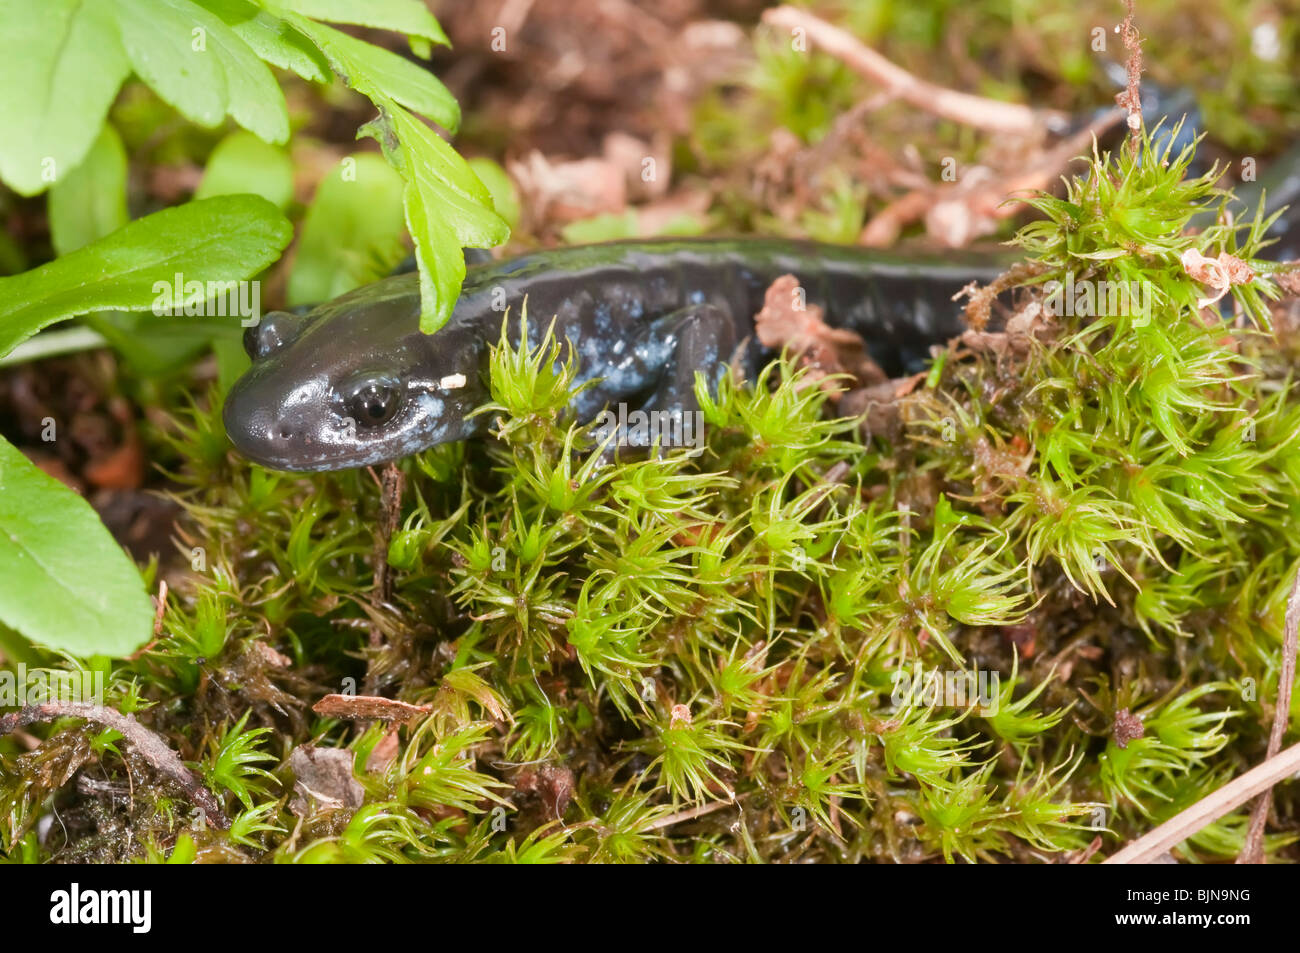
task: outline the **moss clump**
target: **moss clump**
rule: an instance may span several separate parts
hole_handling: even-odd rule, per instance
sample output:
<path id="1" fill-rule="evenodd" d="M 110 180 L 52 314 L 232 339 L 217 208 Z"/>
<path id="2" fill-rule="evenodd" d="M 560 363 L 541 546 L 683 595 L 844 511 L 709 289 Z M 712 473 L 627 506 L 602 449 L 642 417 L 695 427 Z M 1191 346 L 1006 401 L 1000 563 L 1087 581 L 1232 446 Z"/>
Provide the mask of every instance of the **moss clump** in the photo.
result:
<path id="1" fill-rule="evenodd" d="M 1213 321 L 1195 307 L 1204 290 L 1180 264 L 1186 251 L 1254 257 L 1262 224 L 1186 233 L 1192 215 L 1219 202 L 1211 179 L 1184 180 L 1187 156 L 1156 152 L 1148 140 L 1136 156 L 1101 157 L 1020 236 L 1036 265 L 1003 332 L 978 331 L 947 349 L 873 437 L 828 412 L 828 393 L 783 359 L 751 386 L 725 381 L 716 396 L 699 390 L 708 427 L 704 450 L 607 463 L 587 430 L 562 419 L 573 375 L 553 339 L 536 351 L 498 347 L 490 367 L 496 440 L 437 448 L 405 462 L 406 502 L 388 549 L 393 597 L 375 599 L 371 553 L 383 513 L 377 482 L 367 472 L 294 477 L 247 466 L 224 451 L 214 412 L 196 410 L 177 432 L 196 585 L 169 603 L 157 645 L 111 670 L 110 704 L 136 713 L 189 758 L 235 819 L 230 832 L 205 828 L 170 791 L 137 780 L 129 809 L 105 792 L 128 768 L 112 737 L 62 725 L 36 756 L 3 742 L 0 845 L 11 858 L 272 859 L 278 861 L 1039 860 L 1082 848 L 1099 835 L 1108 850 L 1204 795 L 1262 757 L 1276 684 L 1286 592 L 1300 562 L 1293 526 L 1300 503 L 1300 408 L 1289 386 L 1296 348 L 1289 324 L 1269 325 L 1267 276 L 1231 288 L 1242 320 Z M 347 750 L 360 803 L 290 808 L 289 752 L 306 744 Z M 1044 308 L 1051 282 L 1133 281 L 1150 290 L 1146 311 L 1058 315 Z M 315 717 L 307 706 L 324 694 L 366 691 L 424 707 L 400 728 Z M 1241 848 L 1246 820 L 1240 812 L 1211 825 L 1178 849 L 1188 859 L 1227 859 Z M 57 797 L 69 837 L 39 844 L 33 826 L 48 797 Z M 1295 794 L 1280 788 L 1276 812 L 1286 829 L 1296 824 Z M 1272 853 L 1291 857 L 1292 835 L 1269 838 Z M 76 771 L 97 782 L 54 794 Z"/>

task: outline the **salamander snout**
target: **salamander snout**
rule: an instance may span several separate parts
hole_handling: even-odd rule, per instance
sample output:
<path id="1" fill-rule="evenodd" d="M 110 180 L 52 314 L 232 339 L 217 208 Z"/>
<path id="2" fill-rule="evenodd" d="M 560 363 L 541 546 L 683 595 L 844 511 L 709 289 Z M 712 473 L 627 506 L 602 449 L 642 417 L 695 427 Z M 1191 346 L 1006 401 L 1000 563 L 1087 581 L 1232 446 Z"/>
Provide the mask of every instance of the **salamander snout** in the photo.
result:
<path id="1" fill-rule="evenodd" d="M 276 469 L 291 470 L 316 469 L 320 467 L 319 456 L 324 449 L 321 428 L 326 413 L 325 402 L 319 388 L 301 387 L 285 393 L 276 393 L 267 379 L 255 369 L 236 382 L 227 396 L 223 410 L 223 419 L 229 438 L 240 452 L 257 463 Z"/>

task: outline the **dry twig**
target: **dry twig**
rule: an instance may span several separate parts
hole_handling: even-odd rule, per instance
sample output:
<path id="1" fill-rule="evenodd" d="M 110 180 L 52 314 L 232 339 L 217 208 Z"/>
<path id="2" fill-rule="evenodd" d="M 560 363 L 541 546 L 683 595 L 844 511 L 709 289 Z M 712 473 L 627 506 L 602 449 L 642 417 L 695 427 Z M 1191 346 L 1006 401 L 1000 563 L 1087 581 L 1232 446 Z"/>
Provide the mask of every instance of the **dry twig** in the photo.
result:
<path id="1" fill-rule="evenodd" d="M 1135 0 L 1126 0 L 1127 12 L 1120 30 L 1128 56 L 1126 64 L 1127 78 L 1127 89 L 1116 96 L 1116 103 L 1127 111 L 1127 124 L 1130 131 L 1129 145 L 1131 153 L 1136 156 L 1141 145 L 1142 111 L 1140 93 L 1140 79 L 1143 65 L 1140 34 L 1134 23 L 1134 8 Z"/>
<path id="2" fill-rule="evenodd" d="M 1144 835 L 1104 861 L 1108 864 L 1132 864 L 1149 863 L 1162 854 L 1275 784 L 1300 770 L 1300 744 L 1296 744 L 1252 769 Z"/>
<path id="3" fill-rule="evenodd" d="M 893 63 L 843 30 L 796 7 L 782 6 L 764 12 L 763 21 L 792 31 L 801 30 L 808 39 L 861 75 L 884 86 L 887 91 L 923 111 L 966 125 L 1006 134 L 1025 134 L 1037 131 L 1054 114 L 1037 112 L 1026 106 L 979 97 L 935 85 L 919 78 Z"/>
<path id="4" fill-rule="evenodd" d="M 152 767 L 178 785 L 192 803 L 202 811 L 207 821 L 221 829 L 229 829 L 230 823 L 220 802 L 160 736 L 139 723 L 133 715 L 125 714 L 110 708 L 83 703 L 53 702 L 29 706 L 0 718 L 0 736 L 34 723 L 53 721 L 62 717 L 81 718 L 113 729 L 119 732 Z"/>
<path id="5" fill-rule="evenodd" d="M 1267 758 L 1273 759 L 1279 750 L 1288 724 L 1293 685 L 1296 673 L 1297 646 L 1300 639 L 1300 570 L 1298 570 L 1291 589 L 1286 609 L 1283 654 L 1273 720 L 1267 750 Z M 1265 827 L 1272 800 L 1271 787 L 1258 798 L 1252 811 L 1248 832 L 1237 863 L 1259 864 L 1264 862 L 1263 840 Z"/>

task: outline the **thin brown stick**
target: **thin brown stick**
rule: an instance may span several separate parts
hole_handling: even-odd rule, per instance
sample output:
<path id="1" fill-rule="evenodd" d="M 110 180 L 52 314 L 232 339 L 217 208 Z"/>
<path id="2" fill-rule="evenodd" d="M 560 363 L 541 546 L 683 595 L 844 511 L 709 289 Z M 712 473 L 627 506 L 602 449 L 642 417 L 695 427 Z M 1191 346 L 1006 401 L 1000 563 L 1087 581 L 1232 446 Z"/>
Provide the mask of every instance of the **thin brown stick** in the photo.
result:
<path id="1" fill-rule="evenodd" d="M 381 520 L 375 542 L 374 561 L 375 596 L 381 604 L 392 599 L 392 579 L 387 557 L 390 541 L 400 519 L 402 497 L 404 488 L 404 474 L 396 464 L 389 462 L 381 473 Z M 378 630 L 372 632 L 372 645 L 378 642 Z"/>
<path id="2" fill-rule="evenodd" d="M 728 807 L 737 806 L 734 800 L 713 802 L 693 808 L 680 811 L 655 820 L 646 826 L 643 830 L 660 830 L 682 822 L 695 819 Z"/>
<path id="3" fill-rule="evenodd" d="M 384 632 L 378 620 L 380 614 L 393 597 L 393 574 L 387 558 L 391 540 L 400 520 L 405 480 L 403 472 L 394 462 L 389 462 L 376 478 L 381 490 L 381 508 L 379 524 L 376 530 L 372 561 L 374 576 L 372 599 L 374 610 L 371 614 L 368 642 L 372 650 L 382 650 L 384 646 Z M 372 651 L 364 682 L 364 694 L 378 696 L 380 684 L 376 665 L 379 660 L 376 651 Z"/>
<path id="4" fill-rule="evenodd" d="M 53 702 L 29 706 L 0 718 L 0 736 L 34 723 L 52 721 L 62 717 L 80 718 L 115 729 L 161 774 L 175 782 L 184 792 L 189 800 L 203 812 L 207 821 L 221 829 L 229 829 L 230 823 L 219 801 L 160 736 L 139 723 L 134 716 L 105 707 L 85 703 Z"/>
<path id="5" fill-rule="evenodd" d="M 1116 96 L 1117 103 L 1127 111 L 1127 124 L 1130 131 L 1129 144 L 1131 153 L 1136 156 L 1141 144 L 1142 114 L 1140 91 L 1140 81 L 1143 65 L 1140 34 L 1134 22 L 1135 12 L 1135 0 L 1126 0 L 1126 15 L 1121 28 L 1122 39 L 1128 55 L 1126 63 L 1127 85 L 1125 90 Z"/>
<path id="6" fill-rule="evenodd" d="M 1300 569 L 1298 569 L 1290 591 L 1285 616 L 1285 632 L 1277 695 L 1266 758 L 1274 758 L 1279 750 L 1288 724 L 1292 693 L 1296 672 L 1297 648 L 1300 641 Z M 1272 800 L 1271 788 L 1260 795 L 1253 808 L 1246 838 L 1236 863 L 1259 864 L 1264 862 L 1263 837 Z"/>
<path id="7" fill-rule="evenodd" d="M 1104 861 L 1108 864 L 1133 864 L 1148 863 L 1197 832 L 1277 783 L 1300 770 L 1300 744 L 1296 744 L 1240 776 L 1141 837 Z"/>
<path id="8" fill-rule="evenodd" d="M 893 63 L 843 30 L 796 7 L 783 6 L 763 12 L 764 22 L 793 31 L 802 30 L 804 36 L 862 76 L 880 84 L 890 93 L 921 110 L 962 124 L 1000 133 L 1023 134 L 1038 130 L 1053 114 L 1035 111 L 1027 106 L 983 98 L 941 87 L 919 78 Z"/>
<path id="9" fill-rule="evenodd" d="M 159 594 L 154 598 L 155 606 L 155 614 L 152 631 L 152 639 L 126 658 L 131 661 L 135 661 L 153 649 L 160 639 L 166 610 L 168 591 L 168 584 L 165 579 L 159 581 Z"/>

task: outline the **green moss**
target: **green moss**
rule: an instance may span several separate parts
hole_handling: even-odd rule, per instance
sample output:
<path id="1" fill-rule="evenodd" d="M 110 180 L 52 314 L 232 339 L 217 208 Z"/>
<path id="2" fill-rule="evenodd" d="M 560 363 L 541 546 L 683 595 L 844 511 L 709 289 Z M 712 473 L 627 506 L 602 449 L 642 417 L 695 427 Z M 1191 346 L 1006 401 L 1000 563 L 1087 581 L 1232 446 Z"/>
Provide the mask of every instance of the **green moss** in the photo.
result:
<path id="1" fill-rule="evenodd" d="M 1260 223 L 1186 233 L 1192 215 L 1220 201 L 1210 179 L 1186 180 L 1186 157 L 1155 153 L 1147 141 L 1138 156 L 1100 157 L 1019 239 L 1039 267 L 1021 302 L 1043 306 L 1050 281 L 1136 281 L 1154 289 L 1145 314 L 1048 315 L 1036 339 L 950 350 L 900 406 L 896 436 L 868 439 L 786 360 L 773 363 L 755 383 L 699 392 L 708 426 L 705 448 L 609 462 L 586 430 L 563 419 L 574 371 L 552 338 L 535 351 L 499 345 L 490 364 L 494 440 L 436 448 L 400 464 L 408 480 L 398 531 L 388 545 L 394 597 L 384 604 L 371 591 L 380 490 L 365 471 L 302 477 L 267 472 L 213 450 L 217 413 L 196 408 L 176 435 L 195 585 L 169 602 L 158 644 L 112 671 L 109 703 L 135 711 L 194 764 L 235 818 L 229 833 L 205 829 L 170 791 L 139 782 L 131 806 L 59 788 L 92 751 L 106 777 L 125 778 L 130 749 L 65 725 L 35 754 L 0 747 L 0 845 L 11 858 L 259 858 L 289 862 L 464 860 L 498 861 L 1027 860 L 1083 847 L 1099 833 L 1111 850 L 1262 758 L 1277 675 L 1286 592 L 1300 559 L 1292 518 L 1300 509 L 1300 409 L 1289 388 L 1294 342 L 1268 334 L 1268 277 L 1231 289 L 1247 321 L 1211 322 L 1194 307 L 1203 290 L 1178 265 L 1183 252 L 1255 254 Z M 362 808 L 292 816 L 287 752 L 304 743 L 350 749 L 365 799 Z M 316 717 L 307 706 L 321 695 L 366 690 L 428 708 L 397 732 Z M 1229 858 L 1241 846 L 1245 815 L 1234 813 L 1179 848 L 1190 859 Z M 48 797 L 57 796 L 73 842 L 40 847 L 30 832 Z M 1295 823 L 1295 794 L 1281 787 L 1276 808 L 1285 825 Z M 1133 713 L 1144 722 L 1140 738 L 1114 729 Z M 1291 836 L 1274 836 L 1268 849 L 1291 858 Z M 934 672 L 947 675 L 941 691 L 924 690 Z"/>

